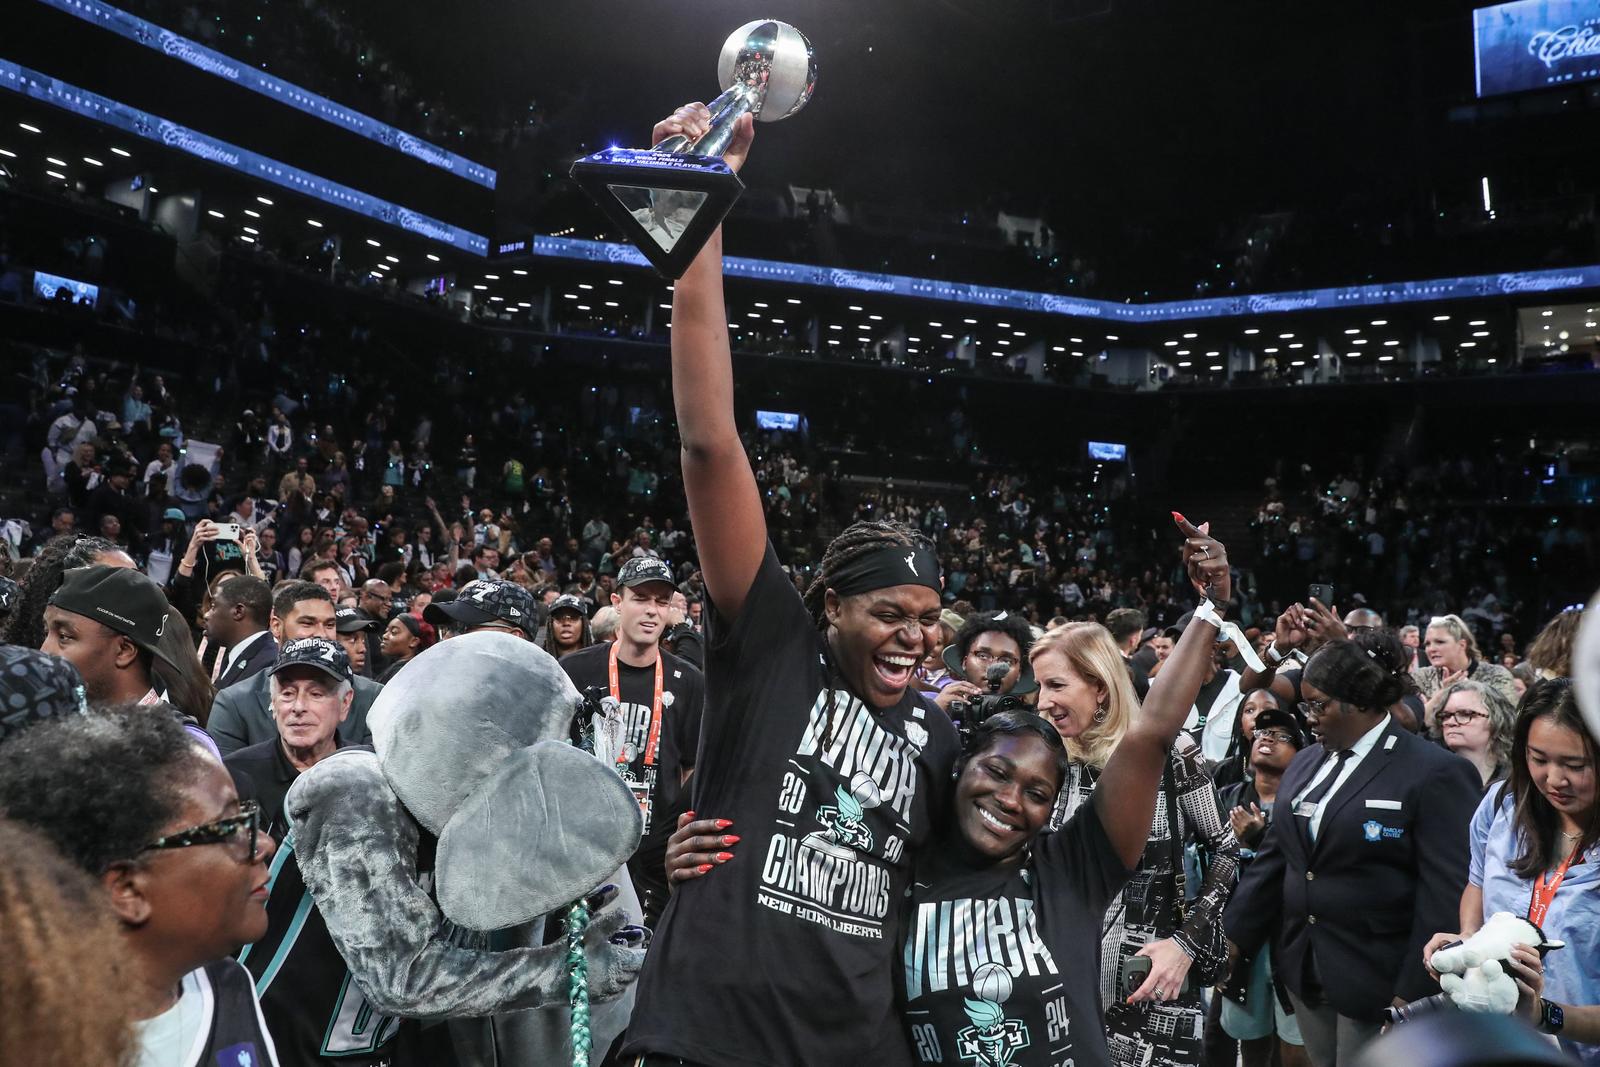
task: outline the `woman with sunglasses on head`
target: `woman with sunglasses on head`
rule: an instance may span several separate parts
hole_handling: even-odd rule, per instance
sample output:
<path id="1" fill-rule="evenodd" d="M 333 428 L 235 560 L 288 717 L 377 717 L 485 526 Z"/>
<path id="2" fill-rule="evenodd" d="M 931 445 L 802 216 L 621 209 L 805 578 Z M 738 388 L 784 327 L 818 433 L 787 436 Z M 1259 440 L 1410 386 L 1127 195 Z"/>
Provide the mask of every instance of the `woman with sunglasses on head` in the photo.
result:
<path id="1" fill-rule="evenodd" d="M 1536 682 L 1525 697 L 1517 718 L 1506 781 L 1488 790 L 1471 821 L 1471 860 L 1467 884 L 1460 897 L 1460 932 L 1436 934 L 1422 951 L 1424 962 L 1442 945 L 1473 934 L 1497 911 L 1528 917 L 1549 938 L 1566 944 L 1542 956 L 1530 952 L 1512 961 L 1512 972 L 1527 988 L 1518 1011 L 1545 1032 L 1558 1035 L 1565 1050 L 1587 1064 L 1600 1064 L 1600 975 L 1600 792 L 1597 788 L 1597 744 L 1580 719 L 1575 692 L 1568 678 Z"/>
<path id="2" fill-rule="evenodd" d="M 192 739 L 175 717 L 132 705 L 111 707 L 35 726 L 0 748 L 0 814 L 36 831 L 97 882 L 121 928 L 127 982 L 134 1000 L 140 1065 L 198 1067 L 224 1061 L 278 1064 L 248 973 L 228 955 L 266 933 L 267 865 L 275 849 L 269 836 L 259 833 L 255 806 L 240 803 L 224 765 Z"/>
<path id="3" fill-rule="evenodd" d="M 1432 736 L 1438 736 L 1438 714 L 1442 706 L 1444 691 L 1461 679 L 1471 679 L 1498 688 L 1513 704 L 1518 699 L 1511 674 L 1507 669 L 1482 658 L 1472 631 L 1458 615 L 1434 616 L 1423 635 L 1422 653 L 1429 665 L 1412 670 L 1412 677 L 1425 704 L 1423 728 Z"/>
<path id="4" fill-rule="evenodd" d="M 1233 883 L 1239 846 L 1221 812 L 1198 745 L 1183 733 L 1157 769 L 1154 815 L 1146 813 L 1140 833 L 1139 864 L 1128 885 L 1111 898 L 1100 928 L 1100 990 L 1105 1007 L 1104 1022 L 1115 1064 L 1139 1064 L 1152 1054 L 1174 1064 L 1199 1064 L 1205 1012 L 1199 991 L 1225 963 L 1219 921 Z M 1096 624 L 1077 624 L 1049 633 L 1034 645 L 1030 658 L 1040 687 L 1038 710 L 1062 736 L 1072 764 L 1049 825 L 1059 827 L 1099 796 L 1114 754 L 1145 726 L 1155 694 L 1171 697 L 1176 648 L 1166 662 L 1141 711 L 1119 652 L 1106 629 Z M 1198 680 L 1191 690 L 1184 675 L 1190 714 L 1201 685 L 1215 674 L 1216 630 L 1203 610 L 1196 612 L 1179 642 L 1187 642 L 1190 628 L 1200 627 Z M 1185 901 L 1183 851 L 1188 841 L 1197 840 L 1209 853 L 1210 864 L 1193 905 Z M 1219 559 L 1221 547 L 1190 527 L 1188 544 Z M 1125 982 L 1123 976 L 1148 966 L 1144 981 Z"/>

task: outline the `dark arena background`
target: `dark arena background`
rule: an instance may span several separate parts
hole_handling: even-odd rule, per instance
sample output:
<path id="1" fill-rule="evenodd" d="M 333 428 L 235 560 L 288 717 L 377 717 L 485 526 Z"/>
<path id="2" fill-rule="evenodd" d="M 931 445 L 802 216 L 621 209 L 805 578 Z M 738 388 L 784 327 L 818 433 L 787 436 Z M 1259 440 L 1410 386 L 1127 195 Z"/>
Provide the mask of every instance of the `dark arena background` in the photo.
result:
<path id="1" fill-rule="evenodd" d="M 760 534 L 694 497 L 708 483 L 694 411 L 730 399 L 687 360 L 729 350 L 732 411 L 780 576 L 733 601 L 806 604 L 824 645 L 826 731 L 879 730 L 873 715 L 833 720 L 834 692 L 868 703 L 823 595 L 845 582 L 852 528 L 924 546 L 939 571 L 922 645 L 863 670 L 971 732 L 1005 709 L 1055 724 L 1075 769 L 1057 788 L 1054 834 L 1108 764 L 1050 711 L 1050 640 L 1101 623 L 1130 671 L 1129 742 L 1158 719 L 1162 672 L 1196 619 L 1194 578 L 1225 549 L 1227 629 L 1183 724 L 1195 761 L 1163 781 L 1150 846 L 1102 950 L 1104 1017 L 1072 1017 L 1078 1045 L 1055 1041 L 1077 1001 L 1016 1006 L 1041 994 L 1007 957 L 981 915 L 970 920 L 975 956 L 952 964 L 956 1024 L 901 989 L 861 1063 L 1227 1065 L 1345 1067 L 1378 1018 L 1338 1000 L 1331 948 L 1299 948 L 1308 911 L 1404 953 L 1373 965 L 1385 1007 L 1452 995 L 1421 967 L 1425 922 L 1390 918 L 1402 899 L 1437 905 L 1425 934 L 1476 935 L 1494 900 L 1533 920 L 1547 868 L 1569 879 L 1542 932 L 1572 945 L 1516 979 L 1519 1007 L 1446 1003 L 1458 1026 L 1421 1041 L 1427 1010 L 1363 1052 L 1369 1064 L 1600 1062 L 1598 910 L 1594 744 L 1572 728 L 1565 786 L 1534 767 L 1563 696 L 1534 689 L 1573 675 L 1577 624 L 1600 576 L 1600 0 L 1342 2 L 1055 0 L 573 2 L 248 0 L 7 0 L 0 39 L 0 651 L 42 678 L 67 658 L 77 708 L 162 700 L 228 765 L 226 812 L 208 801 L 132 836 L 160 841 L 260 802 L 248 833 L 277 841 L 265 934 L 204 943 L 173 992 L 133 999 L 102 1041 L 23 1018 L 48 983 L 14 931 L 47 906 L 0 878 L 1 1064 L 257 1064 L 567 1064 L 673 1064 L 844 1063 L 781 1034 L 851 1032 L 797 1008 L 762 1039 L 678 1040 L 665 958 L 685 962 L 698 884 L 741 876 L 712 838 L 668 848 L 677 815 L 739 805 L 756 921 L 873 933 L 893 948 L 905 866 L 891 791 L 828 763 L 820 830 L 771 839 L 830 863 L 892 848 L 857 884 L 894 888 L 884 924 L 805 895 L 805 862 L 756 887 L 775 810 L 698 777 L 737 750 L 733 783 L 761 777 L 755 748 L 717 748 L 711 730 L 763 655 L 716 609 L 730 530 Z M 542 1038 L 501 1032 L 512 998 L 388 1001 L 345 939 L 311 860 L 285 863 L 288 784 L 339 745 L 384 744 L 410 663 L 485 625 L 528 637 L 542 651 L 511 702 L 574 688 L 589 699 L 572 736 L 603 752 L 602 721 L 642 730 L 612 760 L 649 819 L 622 877 L 632 930 L 657 930 L 637 993 L 586 992 L 569 958 Z M 723 39 L 757 17 L 792 24 L 815 49 L 815 93 L 791 118 L 759 124 L 721 235 L 723 305 L 702 303 L 704 272 L 663 277 L 573 178 L 573 163 L 610 148 L 649 148 L 654 124 L 716 94 Z M 1335 743 L 1360 663 L 1315 671 L 1324 646 L 1357 647 L 1382 666 L 1390 637 L 1402 656 L 1388 697 L 1419 783 L 1448 749 L 1513 790 L 1519 825 L 1574 838 L 1512 869 L 1510 814 L 1413 811 L 1412 793 L 1366 794 L 1367 851 L 1321 853 L 1362 872 L 1439 849 L 1429 818 L 1449 818 L 1450 872 L 1369 875 L 1379 902 L 1272 891 L 1279 924 L 1253 934 L 1234 918 L 1260 856 L 1295 867 L 1362 770 L 1320 770 Z M 139 798 L 190 788 L 151 736 L 65 758 L 45 817 L 20 800 L 22 725 L 63 716 L 0 682 L 0 837 L 105 879 L 126 854 L 74 845 L 49 828 L 106 766 L 147 765 Z M 304 639 L 334 640 L 349 711 L 301 745 L 287 694 Z M 792 965 L 837 998 L 862 996 L 830 948 L 752 934 L 763 962 L 715 956 L 751 990 Z M 566 928 L 549 908 L 487 929 L 473 950 L 551 952 Z M 394 784 L 424 842 L 419 899 L 465 936 L 429 866 L 452 838 Z M 94 922 L 138 945 L 184 943 L 177 918 L 151 934 L 123 897 L 104 915 L 95 881 Z M 626 671 L 682 660 L 694 681 L 674 719 L 659 672 L 632 702 Z M 1293 762 L 1253 764 L 1254 699 L 1272 705 Z M 1283 853 L 1262 836 L 1280 773 L 1282 825 L 1318 822 Z M 326 589 L 336 619 L 294 624 L 300 578 Z M 244 821 L 163 852 L 149 866 L 194 860 Z M 204 1001 L 207 1021 L 161 1037 L 150 1020 Z M 1224 949 L 1259 995 L 1230 1015 Z M 967 934 L 928 920 L 929 953 L 961 952 Z M 919 722 L 891 737 L 926 762 L 938 746 Z M 663 587 L 659 619 L 638 623 L 630 589 Z M 74 819 L 108 827 L 139 803 L 107 800 Z M 1183 994 L 1119 984 L 1130 959 Z M 194 870 L 180 911 L 205 912 L 210 874 Z M 728 1016 L 729 1035 L 764 1017 L 760 992 Z M 536 914 L 551 916 L 524 950 L 501 937 Z M 1095 996 L 1094 944 L 1073 962 Z M 106 563 L 130 564 L 149 581 L 103 578 Z"/>

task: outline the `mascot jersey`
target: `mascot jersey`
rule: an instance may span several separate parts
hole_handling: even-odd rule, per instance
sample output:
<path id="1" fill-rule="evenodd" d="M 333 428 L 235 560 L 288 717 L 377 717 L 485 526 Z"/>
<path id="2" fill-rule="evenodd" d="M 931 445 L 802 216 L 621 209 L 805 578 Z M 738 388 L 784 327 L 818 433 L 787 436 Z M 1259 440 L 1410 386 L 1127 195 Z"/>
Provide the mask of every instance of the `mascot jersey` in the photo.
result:
<path id="1" fill-rule="evenodd" d="M 707 604 L 706 699 L 691 807 L 703 817 L 730 818 L 740 839 L 736 860 L 676 889 L 646 959 L 628 1039 L 629 1055 L 651 1051 L 709 1065 L 870 1063 L 878 1067 L 901 1067 L 912 1062 L 895 1005 L 893 975 L 913 854 L 930 838 L 934 816 L 946 813 L 958 740 L 946 715 L 911 690 L 893 707 L 873 710 L 855 699 L 824 663 L 822 636 L 769 546 L 739 617 L 728 624 Z M 684 1020 L 703 1017 L 707 1005 L 715 1005 L 716 1026 L 684 1026 Z"/>
<path id="2" fill-rule="evenodd" d="M 302 880 L 291 831 L 280 844 L 269 871 L 268 932 L 262 939 L 241 949 L 238 959 L 251 974 L 282 1067 L 325 1067 L 329 1056 L 345 1067 L 391 1067 L 400 1020 L 375 1012 L 353 980 Z"/>
<path id="3" fill-rule="evenodd" d="M 1028 864 L 969 867 L 953 858 L 954 850 L 934 845 L 919 861 L 899 972 L 905 1023 L 917 1063 L 968 1067 L 1104 1067 L 1111 1063 L 1102 1018 L 1099 983 L 1099 944 L 1105 911 L 1129 876 L 1106 837 L 1095 804 L 1087 804 L 1061 829 L 1037 837 Z"/>

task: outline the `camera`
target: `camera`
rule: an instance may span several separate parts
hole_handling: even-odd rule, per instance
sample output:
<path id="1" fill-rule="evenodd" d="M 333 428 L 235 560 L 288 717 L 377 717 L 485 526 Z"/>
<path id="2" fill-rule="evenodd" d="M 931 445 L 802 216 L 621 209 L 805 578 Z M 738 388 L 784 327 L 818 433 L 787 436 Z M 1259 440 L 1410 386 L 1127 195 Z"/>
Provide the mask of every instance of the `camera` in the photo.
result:
<path id="1" fill-rule="evenodd" d="M 1008 693 L 1000 693 L 999 689 L 1010 669 L 1003 664 L 995 663 L 986 668 L 985 678 L 989 691 L 976 697 L 970 701 L 952 701 L 948 707 L 948 713 L 956 725 L 964 747 L 980 724 L 993 715 L 1005 711 L 1024 710 L 1028 707 L 1021 698 Z"/>

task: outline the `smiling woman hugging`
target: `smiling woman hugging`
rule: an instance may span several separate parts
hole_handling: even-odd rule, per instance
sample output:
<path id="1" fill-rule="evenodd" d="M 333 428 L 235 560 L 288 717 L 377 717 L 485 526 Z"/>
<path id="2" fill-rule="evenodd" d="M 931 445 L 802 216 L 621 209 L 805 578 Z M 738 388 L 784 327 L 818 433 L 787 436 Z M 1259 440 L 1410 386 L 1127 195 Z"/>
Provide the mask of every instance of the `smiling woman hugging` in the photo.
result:
<path id="1" fill-rule="evenodd" d="M 1142 858 L 1128 888 L 1111 898 L 1100 933 L 1100 988 L 1114 1063 L 1143 1063 L 1150 1050 L 1176 1064 L 1199 1064 L 1205 1011 L 1198 991 L 1222 969 L 1226 957 L 1219 926 L 1238 862 L 1238 843 L 1217 805 L 1214 785 L 1205 771 L 1198 746 L 1180 734 L 1159 771 L 1153 817 L 1145 816 L 1138 854 Z M 1104 627 L 1086 622 L 1048 633 L 1032 648 L 1032 665 L 1040 686 L 1038 713 L 1052 723 L 1064 741 L 1072 762 L 1050 823 L 1058 828 L 1103 794 L 1114 756 L 1138 730 L 1145 730 L 1154 711 L 1182 691 L 1193 697 L 1200 685 L 1172 677 L 1177 650 L 1167 660 L 1141 711 L 1116 645 Z M 1185 905 L 1183 849 L 1192 838 L 1207 848 L 1211 862 L 1195 903 Z M 1188 626 L 1178 648 L 1191 647 L 1189 631 L 1199 629 L 1207 663 L 1215 643 L 1215 628 Z M 1131 987 L 1120 976 L 1142 967 L 1149 958 L 1148 977 Z"/>

